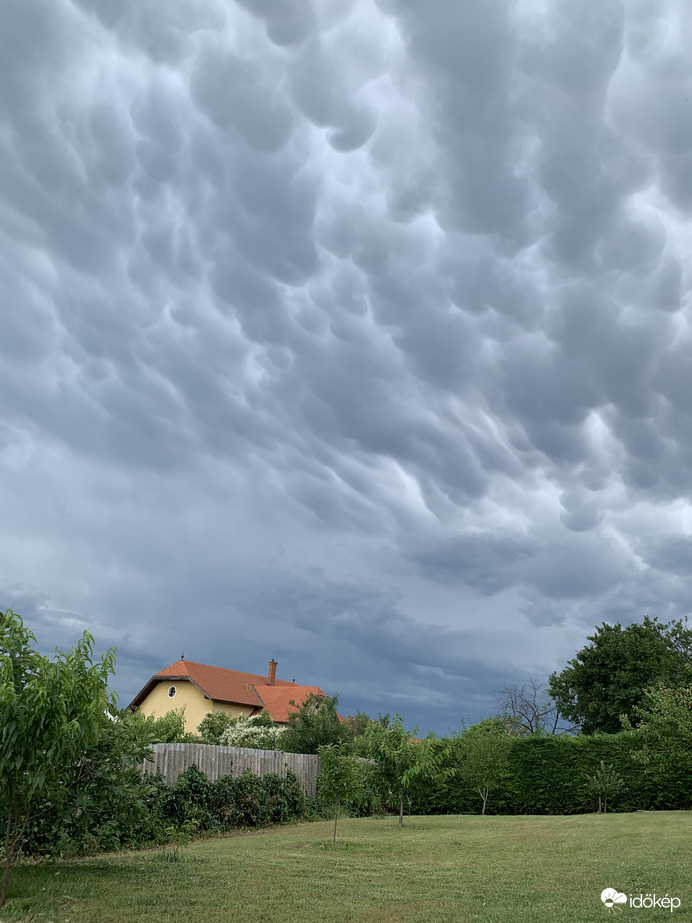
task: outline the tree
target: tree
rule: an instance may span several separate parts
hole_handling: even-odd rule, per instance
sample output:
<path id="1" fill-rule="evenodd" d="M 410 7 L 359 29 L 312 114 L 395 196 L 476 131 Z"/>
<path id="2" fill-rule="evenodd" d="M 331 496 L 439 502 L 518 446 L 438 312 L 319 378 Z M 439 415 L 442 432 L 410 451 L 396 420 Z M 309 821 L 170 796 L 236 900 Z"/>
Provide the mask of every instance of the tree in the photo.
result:
<path id="1" fill-rule="evenodd" d="M 418 729 L 408 732 L 403 725 L 403 719 L 396 713 L 389 723 L 373 722 L 366 728 L 361 745 L 365 755 L 374 761 L 373 770 L 384 800 L 399 807 L 399 827 L 403 825 L 404 802 L 415 782 L 433 775 L 441 763 L 441 754 L 435 747 L 435 740 L 431 736 L 421 741 L 414 739 Z"/>
<path id="2" fill-rule="evenodd" d="M 328 800 L 334 802 L 334 822 L 333 843 L 336 843 L 337 822 L 340 803 L 352 798 L 357 792 L 359 783 L 358 770 L 358 760 L 344 744 L 328 744 L 320 747 L 318 751 L 320 762 L 319 785 L 319 792 Z"/>
<path id="3" fill-rule="evenodd" d="M 341 720 L 338 714 L 338 696 L 327 697 L 310 694 L 297 711 L 289 714 L 288 728 L 281 736 L 279 743 L 280 748 L 283 752 L 316 754 L 320 746 L 345 742 L 349 739 L 349 732 L 345 722 Z"/>
<path id="4" fill-rule="evenodd" d="M 490 791 L 495 788 L 505 774 L 509 753 L 510 739 L 505 726 L 499 718 L 483 719 L 479 724 L 473 725 L 462 732 L 459 742 L 461 759 L 460 774 L 471 787 L 477 791 L 482 800 L 482 815 L 485 814 Z"/>
<path id="5" fill-rule="evenodd" d="M 611 799 L 623 789 L 625 784 L 623 779 L 615 770 L 612 764 L 606 764 L 602 759 L 599 765 L 599 769 L 592 775 L 587 777 L 585 785 L 586 790 L 591 794 L 598 796 L 598 813 L 606 813 L 608 798 L 611 797 Z"/>
<path id="6" fill-rule="evenodd" d="M 0 907 L 6 902 L 11 871 L 18 848 L 36 804 L 48 796 L 60 797 L 61 784 L 85 751 L 97 742 L 103 727 L 105 710 L 115 706 L 107 690 L 108 677 L 114 672 L 115 653 L 112 649 L 105 652 L 100 661 L 93 662 L 93 639 L 86 631 L 74 649 L 57 653 L 52 660 L 32 648 L 37 639 L 24 625 L 20 616 L 9 610 L 0 614 L 0 795 L 5 820 L 4 868 Z"/>
<path id="7" fill-rule="evenodd" d="M 618 733 L 621 728 L 621 716 L 625 714 L 634 725 L 638 722 L 636 708 L 642 702 L 645 688 L 661 682 L 673 688 L 685 683 L 686 667 L 692 660 L 692 631 L 680 620 L 665 624 L 646 616 L 642 623 L 634 623 L 623 628 L 619 623 L 613 626 L 603 623 L 589 639 L 589 643 L 574 657 L 560 673 L 554 673 L 549 677 L 548 689 L 562 715 L 574 722 L 585 733 Z"/>
<path id="8" fill-rule="evenodd" d="M 643 763 L 653 762 L 666 767 L 692 767 L 692 684 L 672 688 L 661 683 L 646 689 L 641 703 L 635 709 L 637 723 L 635 727 L 627 716 L 623 716 L 622 721 L 624 729 L 634 732 L 636 741 L 640 744 L 640 750 L 634 755 Z"/>
<path id="9" fill-rule="evenodd" d="M 498 711 L 496 717 L 504 723 L 509 733 L 518 736 L 534 734 L 546 736 L 570 731 L 574 728 L 561 722 L 561 717 L 556 705 L 545 686 L 531 679 L 528 684 L 521 685 L 515 684 L 505 686 L 497 698 Z"/>

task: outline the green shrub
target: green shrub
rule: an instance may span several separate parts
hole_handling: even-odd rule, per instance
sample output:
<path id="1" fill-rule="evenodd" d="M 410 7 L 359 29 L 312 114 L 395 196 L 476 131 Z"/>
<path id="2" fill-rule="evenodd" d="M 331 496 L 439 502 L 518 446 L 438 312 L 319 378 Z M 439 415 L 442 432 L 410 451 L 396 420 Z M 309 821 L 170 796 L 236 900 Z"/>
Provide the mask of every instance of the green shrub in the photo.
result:
<path id="1" fill-rule="evenodd" d="M 240 827 L 253 827 L 286 822 L 305 815 L 306 801 L 295 774 L 288 772 L 285 779 L 271 773 L 261 779 L 248 770 L 239 777 L 225 776 L 213 784 L 195 767 L 191 767 L 180 775 L 175 785 L 162 795 L 161 824 L 193 822 L 197 833 L 212 832 Z"/>
<path id="2" fill-rule="evenodd" d="M 185 706 L 179 709 L 172 709 L 157 719 L 154 715 L 144 716 L 139 709 L 128 716 L 127 720 L 138 726 L 139 737 L 146 739 L 149 743 L 182 743 L 199 742 L 199 736 L 185 731 Z"/>
<path id="3" fill-rule="evenodd" d="M 51 855 L 77 856 L 101 851 L 161 844 L 175 840 L 180 831 L 201 835 L 244 827 L 253 827 L 284 823 L 307 816 L 311 808 L 301 789 L 296 775 L 288 771 L 286 779 L 272 773 L 261 779 L 248 771 L 238 778 L 226 776 L 212 784 L 197 767 L 192 766 L 180 774 L 175 784 L 169 787 L 160 776 L 142 778 L 137 772 L 131 775 L 125 788 L 116 784 L 103 787 L 96 810 L 75 808 L 68 811 L 51 804 L 44 804 L 28 825 L 23 844 L 23 854 L 32 856 Z"/>
<path id="4" fill-rule="evenodd" d="M 180 774 L 174 786 L 170 787 L 168 799 L 164 796 L 165 809 L 164 814 L 166 820 L 176 822 L 180 824 L 193 824 L 196 831 L 212 831 L 218 828 L 214 806 L 214 786 L 198 768 L 193 765 Z"/>
<path id="5" fill-rule="evenodd" d="M 285 823 L 294 819 L 304 816 L 306 809 L 306 799 L 303 793 L 297 776 L 288 770 L 285 779 L 275 774 L 269 774 L 263 778 L 270 807 L 270 823 Z"/>
<path id="6" fill-rule="evenodd" d="M 248 770 L 229 784 L 228 789 L 235 811 L 235 819 L 234 826 L 267 826 L 270 821 L 270 814 L 268 794 L 264 784 L 264 780 L 253 774 Z"/>
<path id="7" fill-rule="evenodd" d="M 311 693 L 299 707 L 298 711 L 289 713 L 289 721 L 284 733 L 278 737 L 276 748 L 289 753 L 297 753 L 316 754 L 321 745 L 346 743 L 352 738 L 349 726 L 338 717 L 338 695 L 330 698 Z"/>
<path id="8" fill-rule="evenodd" d="M 231 716 L 221 712 L 209 712 L 204 717 L 198 727 L 198 731 L 201 740 L 203 744 L 219 745 L 221 736 L 225 730 L 233 724 L 234 720 Z"/>

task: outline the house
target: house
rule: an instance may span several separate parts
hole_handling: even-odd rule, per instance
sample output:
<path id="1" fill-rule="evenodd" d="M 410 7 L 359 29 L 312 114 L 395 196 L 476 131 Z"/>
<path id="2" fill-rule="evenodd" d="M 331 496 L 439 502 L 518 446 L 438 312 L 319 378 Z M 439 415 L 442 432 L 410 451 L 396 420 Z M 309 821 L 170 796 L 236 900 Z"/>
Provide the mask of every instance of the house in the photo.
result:
<path id="1" fill-rule="evenodd" d="M 325 694 L 318 686 L 305 686 L 276 678 L 277 663 L 272 659 L 266 676 L 242 672 L 181 659 L 153 676 L 128 706 L 133 710 L 139 708 L 145 716 L 161 717 L 169 711 L 185 707 L 185 731 L 194 733 L 207 712 L 222 712 L 233 717 L 257 715 L 266 710 L 275 722 L 287 725 L 289 713 L 297 711 L 297 707 L 290 704 L 293 699 L 299 707 L 310 694 L 327 698 Z"/>

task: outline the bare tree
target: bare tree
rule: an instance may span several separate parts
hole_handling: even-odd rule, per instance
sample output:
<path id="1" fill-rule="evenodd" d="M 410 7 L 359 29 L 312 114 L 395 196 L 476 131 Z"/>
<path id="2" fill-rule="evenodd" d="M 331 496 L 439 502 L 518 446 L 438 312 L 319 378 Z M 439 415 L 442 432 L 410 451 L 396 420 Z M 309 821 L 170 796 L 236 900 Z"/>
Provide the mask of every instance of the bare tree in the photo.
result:
<path id="1" fill-rule="evenodd" d="M 498 709 L 497 715 L 506 725 L 508 734 L 519 736 L 534 734 L 552 735 L 573 731 L 575 726 L 564 724 L 554 701 L 547 690 L 546 686 L 532 679 L 526 684 L 513 684 L 505 686 L 496 699 Z"/>

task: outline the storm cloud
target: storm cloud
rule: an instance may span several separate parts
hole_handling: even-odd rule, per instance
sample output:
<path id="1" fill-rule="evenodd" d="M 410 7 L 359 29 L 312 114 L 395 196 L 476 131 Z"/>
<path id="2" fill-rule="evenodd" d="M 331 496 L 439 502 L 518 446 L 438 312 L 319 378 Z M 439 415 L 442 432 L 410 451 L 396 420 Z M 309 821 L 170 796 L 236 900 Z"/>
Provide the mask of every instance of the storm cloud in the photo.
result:
<path id="1" fill-rule="evenodd" d="M 7 0 L 0 7 L 0 503 L 0 604 L 21 611 L 45 648 L 71 645 L 84 628 L 118 651 L 117 692 L 125 705 L 153 673 L 180 657 L 259 673 L 275 657 L 281 676 L 341 694 L 341 711 L 401 711 L 410 724 L 442 731 L 489 712 L 500 687 L 558 670 L 599 622 L 685 616 L 692 603 L 692 348 L 689 262 L 692 208 L 692 13 L 683 2 L 496 0 L 304 0 L 176 0 L 163 8 L 149 0 Z"/>

